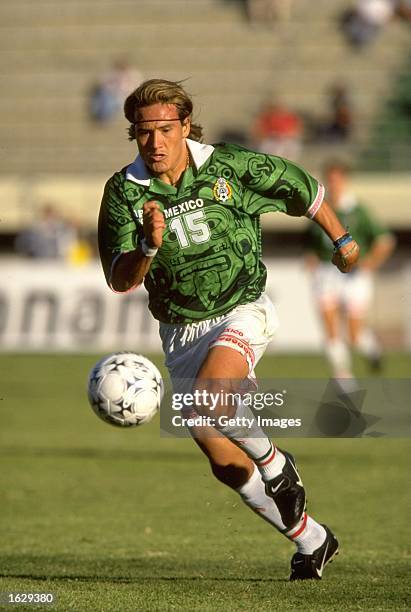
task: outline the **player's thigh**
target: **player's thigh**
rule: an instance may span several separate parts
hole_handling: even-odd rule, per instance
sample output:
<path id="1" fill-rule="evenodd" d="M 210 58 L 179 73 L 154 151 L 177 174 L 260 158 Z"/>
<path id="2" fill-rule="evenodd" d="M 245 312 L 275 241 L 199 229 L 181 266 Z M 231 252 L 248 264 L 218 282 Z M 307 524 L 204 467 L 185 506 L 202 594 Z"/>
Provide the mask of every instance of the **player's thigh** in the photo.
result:
<path id="1" fill-rule="evenodd" d="M 236 396 L 250 385 L 247 381 L 249 373 L 249 365 L 245 356 L 241 353 L 231 348 L 224 346 L 216 346 L 211 348 L 201 366 L 193 385 L 193 389 L 202 404 L 196 404 L 196 410 L 199 414 L 215 419 L 225 416 L 230 418 L 235 416 L 237 408 L 237 401 Z"/>
<path id="2" fill-rule="evenodd" d="M 328 303 L 320 305 L 320 314 L 325 334 L 328 339 L 333 339 L 338 337 L 340 332 L 340 324 L 341 326 L 340 317 L 341 317 L 339 305 L 335 303 L 333 304 Z"/>
<path id="3" fill-rule="evenodd" d="M 203 365 L 207 364 L 207 370 L 218 368 L 223 368 L 220 375 L 226 375 L 227 368 L 244 371 L 237 358 L 230 359 L 226 365 L 223 360 L 214 355 L 213 349 L 218 346 L 229 348 L 245 357 L 248 365 L 248 373 L 244 376 L 254 377 L 254 367 L 262 356 L 278 325 L 278 321 L 274 306 L 266 295 L 262 296 L 254 302 L 237 307 L 226 315 L 217 319 L 184 326 L 176 326 L 160 324 L 160 334 L 162 339 L 166 362 L 174 386 L 180 381 L 194 380 L 198 375 Z"/>
<path id="4" fill-rule="evenodd" d="M 322 262 L 313 270 L 312 284 L 314 299 L 319 309 L 330 307 L 331 308 L 336 306 L 341 302 L 342 286 L 342 274 L 330 263 Z"/>
<path id="5" fill-rule="evenodd" d="M 216 347 L 225 347 L 233 350 L 245 358 L 248 366 L 248 372 L 243 376 L 254 380 L 254 368 L 263 355 L 278 326 L 278 319 L 275 308 L 268 296 L 264 294 L 254 302 L 239 306 L 227 315 L 224 324 L 209 346 L 210 352 Z M 241 370 L 241 361 L 233 357 L 226 366 L 228 370 L 234 369 Z"/>
<path id="6" fill-rule="evenodd" d="M 254 367 L 262 356 L 277 327 L 277 319 L 274 307 L 268 297 L 264 295 L 253 303 L 239 306 L 226 317 L 224 324 L 217 331 L 209 345 L 209 349 L 196 377 L 195 384 L 195 389 L 201 393 L 205 392 L 210 393 L 218 400 L 222 399 L 218 404 L 219 413 L 231 416 L 235 414 L 236 407 L 234 398 L 230 406 L 224 399 L 229 394 L 234 394 L 245 389 L 245 385 L 252 386 L 255 380 Z M 202 414 L 205 406 L 201 406 Z"/>
<path id="7" fill-rule="evenodd" d="M 206 357 L 199 370 L 197 379 L 218 379 L 227 380 L 227 385 L 232 380 L 242 380 L 248 376 L 249 371 L 249 367 L 246 356 L 241 352 L 229 347 L 216 345 L 209 350 Z"/>
<path id="8" fill-rule="evenodd" d="M 348 335 L 351 344 L 355 345 L 358 341 L 364 328 L 365 324 L 365 317 L 364 312 L 359 312 L 358 310 L 353 313 L 349 313 L 347 319 Z"/>
<path id="9" fill-rule="evenodd" d="M 367 313 L 369 310 L 373 297 L 373 280 L 371 274 L 366 271 L 359 270 L 359 271 L 353 274 L 349 275 L 345 278 L 343 300 L 345 309 L 349 318 L 361 320 L 365 318 Z"/>

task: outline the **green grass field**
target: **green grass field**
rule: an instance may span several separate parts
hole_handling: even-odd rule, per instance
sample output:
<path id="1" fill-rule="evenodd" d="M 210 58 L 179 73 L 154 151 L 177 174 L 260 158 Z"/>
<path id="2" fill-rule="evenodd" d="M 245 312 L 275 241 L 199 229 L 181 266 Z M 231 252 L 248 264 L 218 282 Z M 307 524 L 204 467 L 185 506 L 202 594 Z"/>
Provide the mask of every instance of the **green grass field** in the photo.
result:
<path id="1" fill-rule="evenodd" d="M 177 611 L 390 610 L 409 610 L 410 488 L 409 484 L 410 442 L 402 439 L 297 439 L 280 441 L 296 455 L 308 493 L 310 514 L 332 526 L 341 541 L 341 553 L 327 569 L 322 582 L 288 583 L 289 561 L 295 547 L 248 510 L 235 494 L 211 478 L 206 460 L 188 439 L 159 438 L 158 420 L 137 430 L 117 430 L 96 419 L 88 406 L 84 390 L 87 373 L 97 356 L 4 356 L 0 356 L 1 378 L 1 526 L 0 591 L 55 593 L 56 605 L 46 607 L 0 606 L 0 610 L 112 610 Z M 266 357 L 260 368 L 260 376 L 291 376 L 296 375 L 321 376 L 325 364 L 320 357 Z M 410 377 L 410 357 L 392 354 L 387 361 L 387 376 Z"/>

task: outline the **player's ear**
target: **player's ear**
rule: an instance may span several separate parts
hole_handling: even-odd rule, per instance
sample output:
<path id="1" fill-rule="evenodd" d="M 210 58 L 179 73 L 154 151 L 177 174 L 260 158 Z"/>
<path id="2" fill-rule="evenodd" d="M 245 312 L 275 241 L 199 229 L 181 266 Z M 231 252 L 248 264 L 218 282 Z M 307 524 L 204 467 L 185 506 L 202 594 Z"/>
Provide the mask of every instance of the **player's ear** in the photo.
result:
<path id="1" fill-rule="evenodd" d="M 183 137 L 186 138 L 187 138 L 190 132 L 191 126 L 191 122 L 189 118 L 185 118 L 182 125 L 183 131 Z"/>

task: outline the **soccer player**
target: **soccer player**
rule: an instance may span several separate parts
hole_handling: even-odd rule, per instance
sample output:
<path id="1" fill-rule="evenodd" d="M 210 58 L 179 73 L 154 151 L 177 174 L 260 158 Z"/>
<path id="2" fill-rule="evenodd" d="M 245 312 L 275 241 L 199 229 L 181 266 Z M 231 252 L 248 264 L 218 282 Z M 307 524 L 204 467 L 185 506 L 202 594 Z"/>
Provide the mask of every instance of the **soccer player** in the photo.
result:
<path id="1" fill-rule="evenodd" d="M 349 272 L 358 258 L 358 246 L 323 199 L 323 186 L 301 168 L 282 158 L 256 153 L 231 144 L 201 145 L 201 127 L 192 123 L 193 102 L 181 84 L 155 78 L 141 84 L 125 101 L 125 116 L 129 123 L 129 139 L 136 140 L 139 154 L 132 163 L 113 175 L 106 184 L 99 217 L 99 244 L 101 260 L 108 284 L 115 292 L 125 292 L 139 287 L 143 281 L 149 295 L 149 307 L 154 317 L 160 321 L 160 332 L 168 369 L 175 388 L 181 380 L 192 379 L 192 389 L 200 392 L 218 390 L 224 385 L 224 391 L 236 390 L 238 382 L 253 378 L 255 366 L 263 354 L 277 326 L 274 307 L 264 293 L 266 270 L 262 262 L 259 216 L 265 212 L 280 211 L 293 216 L 308 215 L 323 229 L 334 243 L 333 263 L 343 272 Z M 306 513 L 305 490 L 291 454 L 275 447 L 256 423 L 245 436 L 242 426 L 228 424 L 223 427 L 191 427 L 190 434 L 207 457 L 216 478 L 236 491 L 249 507 L 296 544 L 297 550 L 291 561 L 291 579 L 320 579 L 324 567 L 338 551 L 338 542 L 329 528 L 318 523 Z M 226 408 L 239 424 L 241 417 L 254 417 L 248 407 L 239 402 Z M 207 406 L 197 404 L 190 414 L 207 415 Z"/>
<path id="2" fill-rule="evenodd" d="M 394 238 L 357 199 L 350 187 L 349 168 L 341 161 L 333 161 L 326 165 L 324 173 L 328 201 L 342 224 L 346 228 L 355 236 L 361 250 L 361 256 L 358 266 L 351 274 L 343 275 L 329 262 L 333 249 L 332 240 L 314 224 L 309 227 L 309 254 L 306 261 L 313 271 L 313 293 L 320 315 L 325 337 L 325 353 L 333 374 L 338 379 L 353 378 L 350 348 L 355 349 L 367 359 L 372 370 L 377 371 L 381 368 L 381 348 L 378 341 L 366 320 L 373 294 L 373 274 L 387 259 L 391 254 L 395 244 Z"/>

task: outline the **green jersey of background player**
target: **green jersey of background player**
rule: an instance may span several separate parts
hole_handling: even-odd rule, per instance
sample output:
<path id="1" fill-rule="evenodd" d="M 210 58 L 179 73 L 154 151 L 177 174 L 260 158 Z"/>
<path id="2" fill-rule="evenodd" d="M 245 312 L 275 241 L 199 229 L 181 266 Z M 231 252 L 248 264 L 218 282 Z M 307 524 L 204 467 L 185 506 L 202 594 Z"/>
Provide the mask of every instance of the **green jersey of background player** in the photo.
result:
<path id="1" fill-rule="evenodd" d="M 292 455 L 276 448 L 256 424 L 251 411 L 240 401 L 215 406 L 211 416 L 204 398 L 210 393 L 222 398 L 238 389 L 238 383 L 248 378 L 272 335 L 273 327 L 268 324 L 272 310 L 263 294 L 266 273 L 261 257 L 259 217 L 263 212 L 280 211 L 295 216 L 307 215 L 315 220 L 335 244 L 333 263 L 343 272 L 349 272 L 358 259 L 358 246 L 323 199 L 323 188 L 314 178 L 294 164 L 281 158 L 254 153 L 233 145 L 200 145 L 201 128 L 191 122 L 193 106 L 190 97 L 179 83 L 156 79 L 141 84 L 125 101 L 125 115 L 130 123 L 129 136 L 137 141 L 139 154 L 134 162 L 113 176 L 106 185 L 99 220 L 99 245 L 105 276 L 113 291 L 124 292 L 139 286 L 144 281 L 148 290 L 151 312 L 159 319 L 167 365 L 175 385 L 182 371 L 192 380 L 191 389 L 200 400 L 192 410 L 198 415 L 217 417 L 224 413 L 231 420 L 220 428 L 189 426 L 190 434 L 209 460 L 213 474 L 222 482 L 237 491 L 245 503 L 298 546 L 291 563 L 291 579 L 320 579 L 324 565 L 329 562 L 338 550 L 337 540 L 328 528 L 317 523 L 305 511 L 305 492 Z M 246 435 L 237 422 L 246 417 L 253 422 Z"/>
<path id="2" fill-rule="evenodd" d="M 382 369 L 382 347 L 368 320 L 368 313 L 372 302 L 373 292 L 372 273 L 377 271 L 391 255 L 395 245 L 395 240 L 392 234 L 385 229 L 365 206 L 359 202 L 352 188 L 349 167 L 340 160 L 330 160 L 324 167 L 324 176 L 328 201 L 340 221 L 356 238 L 361 250 L 361 257 L 353 275 L 342 276 L 329 262 L 333 247 L 331 240 L 316 224 L 311 224 L 309 229 L 307 263 L 312 272 L 314 298 L 323 328 L 325 353 L 334 377 L 341 380 L 354 377 L 351 349 L 357 351 L 364 356 L 373 372 Z"/>
<path id="3" fill-rule="evenodd" d="M 349 196 L 339 208 L 334 208 L 336 214 L 341 223 L 345 228 L 349 228 L 350 232 L 354 235 L 361 250 L 361 260 L 368 255 L 378 239 L 391 237 L 391 235 L 368 210 L 363 204 L 350 194 Z M 317 225 L 311 224 L 308 239 L 307 248 L 313 252 L 321 261 L 329 262 L 333 249 L 332 241 Z"/>

